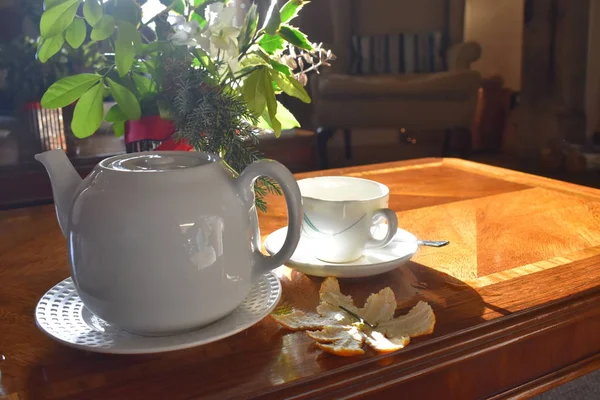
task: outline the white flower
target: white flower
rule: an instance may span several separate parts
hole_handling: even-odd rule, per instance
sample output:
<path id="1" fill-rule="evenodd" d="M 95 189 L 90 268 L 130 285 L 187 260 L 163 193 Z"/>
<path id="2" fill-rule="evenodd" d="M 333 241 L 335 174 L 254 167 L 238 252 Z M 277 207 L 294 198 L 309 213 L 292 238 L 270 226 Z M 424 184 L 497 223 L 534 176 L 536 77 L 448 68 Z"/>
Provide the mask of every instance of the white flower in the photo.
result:
<path id="1" fill-rule="evenodd" d="M 199 31 L 200 27 L 198 22 L 194 20 L 187 22 L 184 17 L 180 16 L 176 16 L 174 17 L 170 16 L 168 20 L 172 25 L 175 29 L 175 31 L 169 38 L 173 44 L 178 45 L 186 45 L 192 47 L 198 47 L 197 39 L 199 35 Z"/>
<path id="2" fill-rule="evenodd" d="M 200 47 L 209 54 L 212 59 L 222 61 L 235 74 L 240 68 L 238 60 L 239 50 L 237 38 L 241 29 L 233 25 L 236 12 L 235 7 L 226 7 L 221 3 L 214 3 L 207 7 L 205 13 L 205 18 L 207 22 L 206 28 L 201 32 L 199 22 L 193 20 L 188 23 L 183 16 L 170 16 L 169 21 L 176 31 L 169 38 L 174 45 L 186 45 L 190 47 Z"/>

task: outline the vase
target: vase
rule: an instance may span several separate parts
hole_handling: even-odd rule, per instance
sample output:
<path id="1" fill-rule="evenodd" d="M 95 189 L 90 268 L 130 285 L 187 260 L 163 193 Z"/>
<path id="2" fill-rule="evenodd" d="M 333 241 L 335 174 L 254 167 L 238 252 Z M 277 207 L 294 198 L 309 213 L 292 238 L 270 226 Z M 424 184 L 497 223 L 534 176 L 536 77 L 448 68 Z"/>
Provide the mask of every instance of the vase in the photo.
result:
<path id="1" fill-rule="evenodd" d="M 145 116 L 138 120 L 127 121 L 125 125 L 125 141 L 126 151 L 129 153 L 155 150 L 174 133 L 175 129 L 174 125 L 172 121 L 163 119 L 159 116 Z"/>

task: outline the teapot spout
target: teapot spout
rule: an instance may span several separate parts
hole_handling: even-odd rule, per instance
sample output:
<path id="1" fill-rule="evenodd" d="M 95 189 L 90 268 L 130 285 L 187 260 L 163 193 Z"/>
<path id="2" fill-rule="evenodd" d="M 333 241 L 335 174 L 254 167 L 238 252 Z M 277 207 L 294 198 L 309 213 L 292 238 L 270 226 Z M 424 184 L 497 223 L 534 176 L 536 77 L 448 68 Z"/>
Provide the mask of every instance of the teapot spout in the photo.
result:
<path id="1" fill-rule="evenodd" d="M 78 186 L 81 183 L 82 179 L 73 166 L 63 150 L 55 149 L 35 155 L 35 159 L 43 164 L 49 176 L 51 183 L 58 222 L 63 233 L 66 237 L 69 211 Z"/>

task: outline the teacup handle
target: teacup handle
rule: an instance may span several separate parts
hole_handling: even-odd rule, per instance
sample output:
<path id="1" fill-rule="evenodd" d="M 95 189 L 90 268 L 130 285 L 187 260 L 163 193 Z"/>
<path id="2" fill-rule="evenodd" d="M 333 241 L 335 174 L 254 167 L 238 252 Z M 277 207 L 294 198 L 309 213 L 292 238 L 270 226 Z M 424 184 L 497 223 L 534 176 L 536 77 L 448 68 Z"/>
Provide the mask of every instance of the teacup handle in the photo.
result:
<path id="1" fill-rule="evenodd" d="M 394 211 L 388 208 L 384 208 L 378 210 L 374 212 L 372 219 L 375 225 L 380 218 L 387 220 L 387 231 L 385 236 L 383 239 L 379 239 L 371 238 L 366 244 L 365 248 L 378 248 L 383 247 L 390 243 L 396 234 L 398 227 L 398 222 L 397 217 Z"/>
<path id="2" fill-rule="evenodd" d="M 253 186 L 257 178 L 264 176 L 274 179 L 281 187 L 287 204 L 288 218 L 287 234 L 282 248 L 275 254 L 271 256 L 265 256 L 260 251 L 260 232 L 257 215 L 254 210 L 250 216 L 251 222 L 254 226 L 253 249 L 255 257 L 253 276 L 257 277 L 282 265 L 288 261 L 295 251 L 300 239 L 302 219 L 303 215 L 301 193 L 295 178 L 289 170 L 281 164 L 272 160 L 261 160 L 253 163 L 244 170 L 237 180 L 237 185 L 245 201 L 255 201 Z"/>

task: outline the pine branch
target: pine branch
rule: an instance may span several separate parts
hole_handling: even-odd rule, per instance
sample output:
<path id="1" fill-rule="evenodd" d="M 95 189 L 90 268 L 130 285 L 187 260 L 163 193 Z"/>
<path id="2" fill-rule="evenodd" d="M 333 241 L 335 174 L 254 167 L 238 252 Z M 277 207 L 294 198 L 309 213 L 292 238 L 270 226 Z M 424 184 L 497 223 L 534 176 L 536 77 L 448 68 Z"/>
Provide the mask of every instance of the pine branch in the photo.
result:
<path id="1" fill-rule="evenodd" d="M 259 130 L 253 127 L 257 119 L 248 109 L 246 102 L 228 86 L 215 84 L 215 80 L 206 69 L 189 68 L 189 60 L 170 59 L 165 61 L 165 82 L 163 90 L 165 99 L 171 106 L 172 117 L 176 128 L 176 139 L 183 138 L 197 150 L 219 155 L 235 172 L 240 173 L 250 164 L 264 157 L 255 149 L 258 139 Z M 281 195 L 281 189 L 271 178 L 261 177 L 255 183 L 256 207 L 262 211 L 266 211 L 266 203 L 264 199 L 268 194 Z"/>

